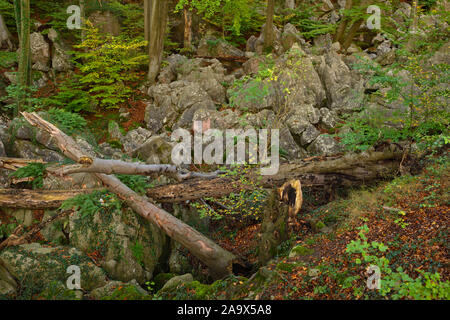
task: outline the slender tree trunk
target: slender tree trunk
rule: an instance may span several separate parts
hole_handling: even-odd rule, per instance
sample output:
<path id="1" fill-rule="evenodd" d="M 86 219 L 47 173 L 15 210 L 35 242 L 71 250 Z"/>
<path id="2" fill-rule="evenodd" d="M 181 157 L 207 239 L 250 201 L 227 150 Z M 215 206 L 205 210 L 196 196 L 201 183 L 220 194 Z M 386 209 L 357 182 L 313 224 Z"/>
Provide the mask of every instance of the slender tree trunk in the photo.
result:
<path id="1" fill-rule="evenodd" d="M 418 20 L 417 5 L 418 7 L 418 0 L 413 0 L 413 2 L 410 17 L 412 21 L 411 25 L 409 29 L 409 36 L 408 43 L 406 44 L 406 48 L 409 52 L 410 51 L 414 49 L 414 42 L 415 44 L 417 38 Z"/>
<path id="2" fill-rule="evenodd" d="M 84 41 L 86 37 L 85 24 L 85 0 L 80 0 L 79 5 L 80 3 L 80 7 L 81 23 L 81 39 L 82 43 Z"/>
<path id="3" fill-rule="evenodd" d="M 160 65 L 162 60 L 164 47 L 164 41 L 168 12 L 168 1 L 164 0 L 149 0 L 146 16 L 148 20 L 146 24 L 148 28 L 149 46 L 149 66 L 148 79 L 150 83 L 155 83 L 160 69 Z"/>
<path id="4" fill-rule="evenodd" d="M 21 87 L 21 89 L 26 91 L 31 81 L 31 65 L 30 42 L 30 0 L 20 0 L 20 6 L 18 9 L 16 3 L 16 15 L 18 10 L 19 12 L 15 19 L 20 19 L 19 38 L 20 42 L 19 57 L 18 82 Z M 21 96 L 18 100 L 18 106 L 15 112 L 15 117 L 22 110 L 25 103 L 25 99 L 26 93 L 22 91 Z"/>
<path id="5" fill-rule="evenodd" d="M 147 53 L 149 49 L 150 37 L 150 18 L 151 14 L 150 11 L 151 7 L 150 4 L 151 0 L 144 0 L 144 37 L 147 42 Z"/>
<path id="6" fill-rule="evenodd" d="M 345 51 L 349 48 L 353 41 L 353 39 L 360 28 L 362 23 L 364 22 L 364 19 L 360 19 L 356 21 L 355 21 L 351 27 L 350 28 L 345 39 L 341 42 L 343 51 Z M 368 4 L 369 0 L 362 0 L 361 5 L 361 9 L 365 11 Z"/>
<path id="7" fill-rule="evenodd" d="M 267 50 L 273 48 L 275 34 L 274 36 L 274 26 L 273 22 L 274 16 L 274 12 L 275 0 L 268 0 L 267 5 L 266 21 L 264 35 L 264 48 Z"/>
<path id="8" fill-rule="evenodd" d="M 336 32 L 334 37 L 333 42 L 341 42 L 341 40 L 344 34 L 347 27 L 349 21 L 349 17 L 347 17 L 343 16 L 341 21 Z M 353 5 L 353 1 L 351 0 L 346 0 L 345 5 L 345 10 L 349 10 L 351 9 Z"/>
<path id="9" fill-rule="evenodd" d="M 192 11 L 186 6 L 185 5 L 184 12 L 184 48 L 191 48 L 192 42 Z"/>

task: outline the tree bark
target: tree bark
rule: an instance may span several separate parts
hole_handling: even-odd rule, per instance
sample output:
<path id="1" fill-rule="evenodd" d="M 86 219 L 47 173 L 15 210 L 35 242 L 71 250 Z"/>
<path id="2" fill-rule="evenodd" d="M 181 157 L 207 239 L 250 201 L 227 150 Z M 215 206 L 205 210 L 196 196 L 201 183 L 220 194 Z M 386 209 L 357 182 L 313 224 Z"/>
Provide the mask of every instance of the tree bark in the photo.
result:
<path id="1" fill-rule="evenodd" d="M 264 35 L 264 47 L 267 51 L 268 50 L 273 47 L 275 34 L 274 36 L 274 26 L 273 22 L 274 16 L 274 12 L 275 0 L 267 0 L 267 6 L 266 19 Z"/>
<path id="2" fill-rule="evenodd" d="M 395 174 L 398 170 L 402 155 L 402 152 L 386 150 L 382 152 L 367 152 L 360 154 L 351 154 L 340 157 L 326 158 L 321 161 L 310 162 L 306 161 L 298 164 L 282 164 L 277 174 L 272 176 L 258 176 L 253 173 L 247 179 L 254 181 L 259 177 L 259 184 L 265 188 L 273 188 L 282 186 L 284 182 L 294 179 L 300 180 L 303 187 L 314 187 L 318 186 L 327 187 L 331 185 L 352 186 L 379 179 Z M 195 179 L 175 184 L 155 187 L 148 190 L 147 195 L 155 201 L 165 203 L 173 203 L 209 197 L 217 198 L 240 192 L 242 190 L 251 190 L 255 188 L 252 184 L 242 183 L 240 178 L 224 177 L 225 178 Z"/>
<path id="3" fill-rule="evenodd" d="M 184 41 L 183 45 L 185 49 L 190 49 L 192 45 L 192 13 L 186 5 L 184 8 Z"/>
<path id="4" fill-rule="evenodd" d="M 349 48 L 353 41 L 353 39 L 360 28 L 362 23 L 364 22 L 364 19 L 360 19 L 356 21 L 355 21 L 350 28 L 345 39 L 341 39 L 342 43 L 341 41 L 343 51 L 345 51 Z M 367 10 L 366 9 L 367 5 L 369 1 L 370 0 L 362 0 L 361 5 L 361 9 Z"/>
<path id="5" fill-rule="evenodd" d="M 347 16 L 343 16 L 341 21 L 336 32 L 334 37 L 333 42 L 341 42 L 341 40 L 344 34 L 347 27 L 347 25 L 350 19 Z M 353 1 L 351 0 L 346 0 L 345 5 L 345 10 L 349 10 L 351 9 L 353 5 Z"/>
<path id="6" fill-rule="evenodd" d="M 40 190 L 18 189 L 0 189 L 0 208 L 34 209 L 54 209 L 59 208 L 64 201 L 81 194 L 85 194 L 94 191 L 93 189 L 71 190 Z"/>
<path id="7" fill-rule="evenodd" d="M 148 0 L 147 8 L 145 25 L 149 44 L 149 65 L 148 80 L 151 84 L 155 83 L 157 77 L 159 73 L 161 63 L 163 55 L 164 45 L 164 40 L 167 22 L 168 10 L 168 1 L 164 0 Z"/>
<path id="8" fill-rule="evenodd" d="M 147 199 L 138 195 L 113 175 L 97 174 L 93 174 L 105 184 L 109 190 L 115 193 L 132 208 L 135 212 L 161 229 L 170 237 L 184 246 L 195 256 L 207 266 L 209 267 L 214 278 L 221 278 L 232 273 L 233 262 L 238 262 L 237 257 L 219 246 L 211 240 L 192 228 L 169 213 L 147 201 Z M 86 157 L 83 152 L 72 138 L 66 135 L 55 126 L 39 117 L 36 113 L 32 113 L 22 112 L 23 115 L 30 124 L 48 132 L 56 140 L 59 147 L 66 157 L 78 162 Z"/>
<path id="9" fill-rule="evenodd" d="M 20 44 L 19 55 L 18 82 L 21 87 L 21 90 L 26 90 L 30 84 L 31 80 L 31 70 L 30 37 L 30 0 L 17 0 L 20 1 L 20 6 L 16 5 L 16 19 L 19 19 L 18 25 L 20 25 L 19 32 L 19 40 Z M 18 98 L 17 108 L 14 113 L 15 117 L 22 110 L 25 103 L 25 96 L 23 93 L 19 99 Z"/>

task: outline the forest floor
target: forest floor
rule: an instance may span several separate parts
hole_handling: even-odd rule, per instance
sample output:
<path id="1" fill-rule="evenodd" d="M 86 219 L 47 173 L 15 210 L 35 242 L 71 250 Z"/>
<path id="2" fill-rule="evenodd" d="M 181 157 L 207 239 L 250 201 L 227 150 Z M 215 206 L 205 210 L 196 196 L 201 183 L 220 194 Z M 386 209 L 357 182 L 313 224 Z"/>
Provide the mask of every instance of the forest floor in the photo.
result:
<path id="1" fill-rule="evenodd" d="M 265 267 L 277 276 L 266 281 L 260 290 L 258 299 L 375 299 L 384 298 L 375 290 L 369 290 L 366 285 L 368 261 L 375 257 L 388 259 L 388 268 L 403 277 L 420 278 L 422 272 L 440 273 L 440 281 L 445 282 L 450 279 L 449 238 L 450 222 L 449 179 L 448 150 L 445 156 L 436 157 L 416 176 L 405 175 L 373 187 L 350 191 L 349 195 L 315 208 L 309 207 L 301 213 L 290 239 L 286 245 L 280 247 L 279 254 Z M 259 224 L 242 225 L 230 234 L 223 230 L 213 233 L 213 237 L 225 248 L 247 258 L 251 262 L 256 262 Z M 240 277 L 234 285 L 241 288 L 233 291 L 231 299 L 246 299 L 252 291 L 251 287 L 258 286 L 252 278 L 247 280 Z M 348 252 L 349 243 L 366 243 L 359 232 L 364 229 L 368 244 L 366 261 L 360 254 Z M 312 218 L 323 223 L 327 227 L 314 233 L 304 220 Z M 290 248 L 297 245 L 302 247 L 302 254 L 289 258 Z M 218 291 L 208 298 L 229 298 L 231 294 L 224 291 Z M 191 295 L 179 297 L 196 299 L 195 288 L 188 286 L 187 290 Z M 424 284 L 431 292 L 437 284 L 434 278 Z M 387 247 L 377 250 L 372 242 L 382 244 Z M 413 297 L 405 294 L 404 298 Z"/>

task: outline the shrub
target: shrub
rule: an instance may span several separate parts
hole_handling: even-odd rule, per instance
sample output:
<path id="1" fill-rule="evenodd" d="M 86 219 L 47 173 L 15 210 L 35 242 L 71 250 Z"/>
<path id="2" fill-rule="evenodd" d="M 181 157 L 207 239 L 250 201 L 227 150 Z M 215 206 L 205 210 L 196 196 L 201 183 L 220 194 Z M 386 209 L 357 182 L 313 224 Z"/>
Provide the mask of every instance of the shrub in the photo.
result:
<path id="1" fill-rule="evenodd" d="M 79 81 L 102 107 L 111 108 L 118 108 L 119 104 L 124 102 L 132 91 L 128 83 L 139 79 L 137 69 L 147 60 L 147 56 L 139 51 L 147 45 L 147 41 L 134 40 L 130 40 L 125 37 L 114 37 L 110 35 L 102 35 L 97 28 L 93 27 L 88 21 L 86 31 L 86 39 L 81 44 L 74 46 L 82 51 L 73 52 L 76 60 L 75 65 L 80 69 L 81 75 L 77 77 Z"/>

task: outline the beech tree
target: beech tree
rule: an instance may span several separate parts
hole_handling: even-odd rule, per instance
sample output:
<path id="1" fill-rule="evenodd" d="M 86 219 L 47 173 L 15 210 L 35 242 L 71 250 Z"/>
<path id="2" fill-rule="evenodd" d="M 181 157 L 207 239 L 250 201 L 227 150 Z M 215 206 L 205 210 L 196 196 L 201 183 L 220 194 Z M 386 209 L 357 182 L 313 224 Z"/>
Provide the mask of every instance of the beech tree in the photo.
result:
<path id="1" fill-rule="evenodd" d="M 18 63 L 19 61 L 18 76 L 18 83 L 24 91 L 31 84 L 31 64 L 30 41 L 30 0 L 14 0 L 14 4 L 19 41 L 19 56 Z M 24 99 L 25 95 L 23 93 L 17 102 L 18 106 L 15 111 L 15 116 L 21 111 L 25 102 Z"/>
<path id="2" fill-rule="evenodd" d="M 145 38 L 148 43 L 149 65 L 148 79 L 151 84 L 155 82 L 159 72 L 163 54 L 164 46 L 164 37 L 167 24 L 168 10 L 168 1 L 164 0 L 144 0 L 144 28 Z"/>
<path id="3" fill-rule="evenodd" d="M 273 22 L 274 16 L 274 12 L 275 0 L 268 0 L 267 3 L 266 21 L 264 33 L 264 47 L 265 49 L 269 49 L 273 47 L 274 37 L 275 37 L 274 32 L 274 26 Z"/>

